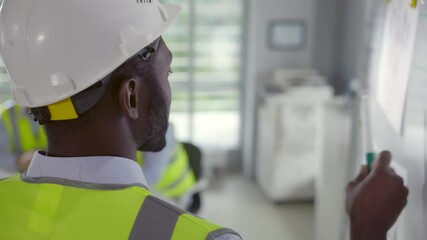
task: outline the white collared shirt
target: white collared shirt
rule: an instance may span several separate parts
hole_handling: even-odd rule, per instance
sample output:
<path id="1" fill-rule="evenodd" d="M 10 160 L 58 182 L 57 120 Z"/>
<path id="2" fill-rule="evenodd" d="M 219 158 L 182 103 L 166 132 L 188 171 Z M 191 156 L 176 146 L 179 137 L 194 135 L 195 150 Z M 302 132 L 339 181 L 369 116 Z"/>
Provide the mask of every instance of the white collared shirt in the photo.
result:
<path id="1" fill-rule="evenodd" d="M 121 184 L 125 185 L 140 184 L 147 186 L 145 178 L 141 168 L 138 163 L 130 159 L 120 157 L 110 156 L 73 157 L 54 157 L 43 155 L 42 152 L 36 152 L 26 173 L 26 176 L 32 178 L 46 177 L 90 183 L 99 184 Z"/>

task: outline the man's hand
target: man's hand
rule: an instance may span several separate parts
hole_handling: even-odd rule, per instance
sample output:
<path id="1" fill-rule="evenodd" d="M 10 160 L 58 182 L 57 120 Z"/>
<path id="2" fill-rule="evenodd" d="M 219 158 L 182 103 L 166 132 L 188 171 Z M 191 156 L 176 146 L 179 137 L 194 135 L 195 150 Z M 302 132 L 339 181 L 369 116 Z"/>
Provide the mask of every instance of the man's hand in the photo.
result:
<path id="1" fill-rule="evenodd" d="M 347 185 L 347 200 L 346 204 L 347 212 L 350 218 L 351 224 L 351 240 L 385 240 L 387 232 L 394 224 L 407 202 L 408 190 L 404 185 L 403 179 L 395 173 L 395 172 L 390 166 L 391 156 L 390 152 L 385 151 L 380 154 L 374 163 L 372 171 L 369 173 L 367 167 L 362 167 L 358 177 Z"/>

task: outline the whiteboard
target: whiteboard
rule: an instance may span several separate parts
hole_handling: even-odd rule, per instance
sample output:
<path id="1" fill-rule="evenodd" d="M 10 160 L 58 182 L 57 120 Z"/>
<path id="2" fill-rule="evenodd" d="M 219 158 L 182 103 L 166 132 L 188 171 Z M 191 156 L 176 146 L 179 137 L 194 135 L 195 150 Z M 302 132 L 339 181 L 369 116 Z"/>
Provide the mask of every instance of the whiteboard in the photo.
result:
<path id="1" fill-rule="evenodd" d="M 405 105 L 406 95 L 410 74 L 416 34 L 419 8 L 415 8 L 411 7 L 407 0 L 394 0 L 387 4 L 382 36 L 380 43 L 381 50 L 379 54 L 378 71 L 376 92 L 374 94 L 376 100 L 391 124 L 397 132 L 401 133 Z"/>
<path id="2" fill-rule="evenodd" d="M 394 163 L 398 166 L 396 170 L 405 178 L 405 182 L 410 191 L 407 206 L 396 224 L 389 234 L 389 240 L 422 240 L 427 239 L 427 180 L 426 176 L 427 160 L 427 11 L 426 6 L 419 3 L 416 20 L 411 22 L 415 30 L 413 52 L 403 59 L 408 63 L 407 79 L 396 78 L 396 74 L 388 76 L 395 81 L 406 81 L 407 88 L 404 92 L 404 106 L 401 110 L 400 119 L 401 130 L 397 129 L 387 110 L 381 104 L 376 95 L 382 85 L 379 78 L 381 69 L 381 58 L 384 54 L 383 38 L 387 34 L 384 30 L 387 23 L 387 13 L 391 4 L 387 5 L 384 1 L 365 0 L 370 7 L 367 11 L 370 19 L 366 24 L 366 44 L 363 51 L 368 52 L 359 60 L 368 64 L 367 68 L 362 68 L 358 75 L 369 94 L 370 119 L 372 131 L 372 138 L 376 151 L 387 149 L 392 151 Z M 362 158 L 360 153 L 353 156 L 355 161 L 360 162 Z M 398 4 L 400 0 L 391 0 Z M 405 5 L 411 2 L 405 0 Z M 403 19 L 393 19 L 398 22 Z M 361 137 L 356 140 L 360 143 Z M 357 171 L 353 168 L 353 174 Z M 392 48 L 394 43 L 390 42 Z"/>

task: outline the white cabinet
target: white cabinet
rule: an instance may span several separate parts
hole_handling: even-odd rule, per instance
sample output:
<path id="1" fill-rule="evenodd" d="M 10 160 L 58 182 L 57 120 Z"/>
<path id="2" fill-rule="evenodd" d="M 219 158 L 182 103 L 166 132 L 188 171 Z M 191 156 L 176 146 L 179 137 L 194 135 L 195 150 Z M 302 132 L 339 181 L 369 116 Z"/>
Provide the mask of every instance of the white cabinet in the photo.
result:
<path id="1" fill-rule="evenodd" d="M 269 199 L 277 202 L 282 201 L 309 200 L 313 199 L 314 193 L 314 178 L 317 166 L 316 159 L 319 159 L 319 123 L 322 103 L 323 103 L 333 98 L 333 89 L 329 86 L 300 86 L 298 87 L 290 87 L 284 94 L 267 94 L 264 98 L 264 103 L 258 110 L 258 120 L 256 152 L 256 176 L 259 184 Z"/>

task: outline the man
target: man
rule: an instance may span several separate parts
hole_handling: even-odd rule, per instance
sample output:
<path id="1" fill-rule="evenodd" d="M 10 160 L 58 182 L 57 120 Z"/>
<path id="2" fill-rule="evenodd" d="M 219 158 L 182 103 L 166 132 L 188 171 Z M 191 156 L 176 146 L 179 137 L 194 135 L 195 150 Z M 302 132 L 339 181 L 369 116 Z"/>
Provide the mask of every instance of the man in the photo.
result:
<path id="1" fill-rule="evenodd" d="M 0 239 L 231 239 L 240 239 L 239 235 L 233 231 L 208 222 L 179 209 L 151 195 L 145 186 L 145 179 L 141 169 L 135 161 L 136 150 L 158 151 L 164 148 L 170 102 L 170 88 L 167 78 L 170 71 L 171 54 L 160 36 L 168 27 L 179 12 L 179 7 L 172 5 L 162 5 L 156 0 L 145 1 L 123 0 L 60 1 L 54 0 L 4 0 L 0 17 L 0 36 L 5 40 L 0 49 L 12 81 L 12 94 L 15 101 L 30 109 L 35 118 L 45 126 L 48 143 L 47 152 L 36 152 L 29 168 L 24 174 L 0 181 Z"/>
<path id="2" fill-rule="evenodd" d="M 47 151 L 36 153 L 27 171 L 21 175 L 0 181 L 0 239 L 168 239 L 181 240 L 215 239 L 238 240 L 240 236 L 233 231 L 213 224 L 182 211 L 152 196 L 146 188 L 143 174 L 135 159 L 136 150 L 159 151 L 165 144 L 165 133 L 167 128 L 170 99 L 170 89 L 167 78 L 170 70 L 171 54 L 160 36 L 179 12 L 179 8 L 173 5 L 162 5 L 156 0 L 93 0 L 87 1 L 65 0 L 4 0 L 0 17 L 0 50 L 11 78 L 13 99 L 20 104 L 31 109 L 32 114 L 45 128 L 48 141 Z M 406 198 L 403 184 L 388 166 L 390 155 L 382 154 L 371 174 L 363 172 L 349 188 L 348 208 L 352 220 L 353 240 L 381 239 L 403 207 Z M 379 207 L 374 213 L 369 207 L 383 204 L 389 207 Z M 384 201 L 384 197 L 394 196 Z M 387 215 L 385 209 L 393 215 Z"/>

